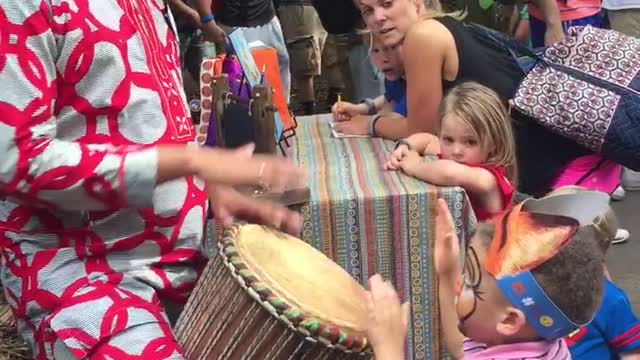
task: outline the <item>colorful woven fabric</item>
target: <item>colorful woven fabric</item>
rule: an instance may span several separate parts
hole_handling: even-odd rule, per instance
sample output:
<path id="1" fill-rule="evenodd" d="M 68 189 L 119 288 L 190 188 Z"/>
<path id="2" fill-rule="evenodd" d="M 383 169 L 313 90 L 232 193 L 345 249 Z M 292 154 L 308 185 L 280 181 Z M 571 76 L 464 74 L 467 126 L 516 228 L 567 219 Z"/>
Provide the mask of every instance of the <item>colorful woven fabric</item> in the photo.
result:
<path id="1" fill-rule="evenodd" d="M 434 186 L 396 172 L 384 171 L 383 165 L 395 143 L 377 138 L 358 138 L 334 139 L 328 123 L 331 115 L 298 118 L 297 135 L 291 147 L 289 157 L 310 172 L 311 203 L 302 207 L 304 222 L 302 238 L 323 252 L 365 285 L 372 274 L 379 273 L 393 281 L 402 297 L 411 301 L 412 319 L 410 326 L 408 359 L 435 359 L 441 357 L 435 275 L 432 265 L 436 199 L 443 196 L 448 202 L 461 240 L 472 231 L 476 221 L 462 188 L 443 188 Z"/>

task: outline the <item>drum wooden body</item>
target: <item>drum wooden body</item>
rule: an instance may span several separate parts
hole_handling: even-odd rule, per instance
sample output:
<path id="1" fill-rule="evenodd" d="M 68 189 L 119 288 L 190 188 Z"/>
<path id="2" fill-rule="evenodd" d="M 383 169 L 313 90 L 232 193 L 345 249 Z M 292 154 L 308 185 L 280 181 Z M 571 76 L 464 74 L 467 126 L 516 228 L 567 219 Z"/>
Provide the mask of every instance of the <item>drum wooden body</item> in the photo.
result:
<path id="1" fill-rule="evenodd" d="M 372 356 L 365 336 L 367 314 L 364 289 L 342 269 L 321 253 L 299 239 L 256 225 L 237 225 L 226 231 L 222 241 L 218 243 L 219 253 L 212 257 L 176 326 L 176 337 L 190 359 L 368 359 Z"/>

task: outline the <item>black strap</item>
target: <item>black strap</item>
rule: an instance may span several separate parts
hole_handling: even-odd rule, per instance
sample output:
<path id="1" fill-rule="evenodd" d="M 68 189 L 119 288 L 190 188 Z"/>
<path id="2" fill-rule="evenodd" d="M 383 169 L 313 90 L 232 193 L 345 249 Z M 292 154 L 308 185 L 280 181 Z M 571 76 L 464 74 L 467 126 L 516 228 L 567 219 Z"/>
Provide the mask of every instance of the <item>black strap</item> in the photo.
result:
<path id="1" fill-rule="evenodd" d="M 496 30 L 474 23 L 464 23 L 464 26 L 473 31 L 487 36 L 507 49 L 514 57 L 518 58 L 524 56 L 530 57 L 547 65 L 551 65 L 539 54 L 535 51 L 505 34 Z M 539 51 L 545 50 L 543 48 Z"/>

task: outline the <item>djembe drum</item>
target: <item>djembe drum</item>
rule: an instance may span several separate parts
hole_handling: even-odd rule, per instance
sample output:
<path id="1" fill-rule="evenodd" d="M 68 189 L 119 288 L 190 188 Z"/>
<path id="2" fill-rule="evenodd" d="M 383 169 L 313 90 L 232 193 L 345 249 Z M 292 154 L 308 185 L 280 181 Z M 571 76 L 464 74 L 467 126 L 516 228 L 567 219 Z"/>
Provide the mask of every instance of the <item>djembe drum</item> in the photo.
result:
<path id="1" fill-rule="evenodd" d="M 341 268 L 321 253 L 303 241 L 277 231 L 257 225 L 235 225 L 224 233 L 223 239 L 218 244 L 219 253 L 213 256 L 204 271 L 176 326 L 176 336 L 189 359 L 367 359 L 372 356 L 365 336 L 367 313 L 364 289 Z"/>

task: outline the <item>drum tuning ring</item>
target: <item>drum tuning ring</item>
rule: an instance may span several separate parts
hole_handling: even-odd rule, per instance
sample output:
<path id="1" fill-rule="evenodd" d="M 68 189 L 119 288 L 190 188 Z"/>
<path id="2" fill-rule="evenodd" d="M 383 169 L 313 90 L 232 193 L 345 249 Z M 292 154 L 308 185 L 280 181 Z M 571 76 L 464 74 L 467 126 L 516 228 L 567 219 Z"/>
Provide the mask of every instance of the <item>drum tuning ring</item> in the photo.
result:
<path id="1" fill-rule="evenodd" d="M 225 94 L 224 101 L 225 106 L 229 105 L 231 101 L 231 99 L 230 99 L 232 94 L 230 93 L 232 92 L 228 92 Z"/>

